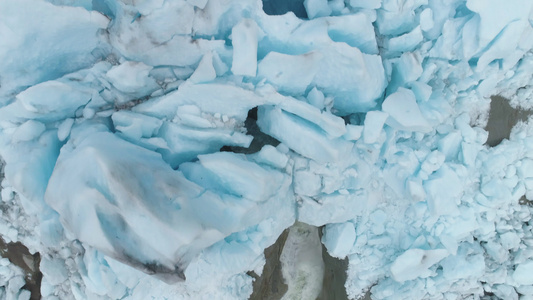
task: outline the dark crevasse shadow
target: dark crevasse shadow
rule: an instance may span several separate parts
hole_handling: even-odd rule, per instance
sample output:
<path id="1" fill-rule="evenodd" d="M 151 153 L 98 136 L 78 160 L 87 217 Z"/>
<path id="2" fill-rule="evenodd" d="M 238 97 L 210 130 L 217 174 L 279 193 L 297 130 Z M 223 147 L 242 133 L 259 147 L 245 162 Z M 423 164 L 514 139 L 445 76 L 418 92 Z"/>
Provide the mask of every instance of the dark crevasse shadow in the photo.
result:
<path id="1" fill-rule="evenodd" d="M 253 136 L 253 139 L 249 147 L 228 146 L 224 146 L 219 150 L 225 152 L 230 152 L 248 154 L 252 154 L 257 152 L 261 150 L 263 146 L 267 145 L 271 145 L 275 147 L 280 143 L 278 140 L 262 132 L 259 128 L 257 124 L 257 112 L 258 108 L 256 107 L 248 112 L 247 120 L 246 118 L 245 123 L 245 127 L 247 131 L 247 134 Z"/>
<path id="2" fill-rule="evenodd" d="M 491 147 L 497 146 L 503 139 L 509 139 L 510 133 L 512 129 L 517 123 L 519 121 L 527 121 L 528 118 L 533 112 L 525 110 L 515 109 L 509 105 L 509 100 L 506 99 L 500 96 L 493 96 L 491 99 L 489 118 L 487 125 L 485 128 L 489 134 L 486 144 Z"/>
<path id="3" fill-rule="evenodd" d="M 290 11 L 291 11 L 299 18 L 303 19 L 307 19 L 308 17 L 307 13 L 302 0 L 262 0 L 263 4 L 263 10 L 266 14 L 271 15 L 282 15 Z"/>

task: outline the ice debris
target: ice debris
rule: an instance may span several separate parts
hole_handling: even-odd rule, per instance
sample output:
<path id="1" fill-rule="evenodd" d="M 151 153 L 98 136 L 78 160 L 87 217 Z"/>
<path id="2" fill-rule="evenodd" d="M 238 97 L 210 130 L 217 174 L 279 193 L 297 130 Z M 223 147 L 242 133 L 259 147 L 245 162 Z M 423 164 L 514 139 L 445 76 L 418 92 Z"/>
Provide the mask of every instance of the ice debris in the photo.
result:
<path id="1" fill-rule="evenodd" d="M 0 2 L 0 156 L 4 162 L 0 232 L 8 241 L 20 241 L 42 256 L 43 299 L 150 299 L 245 299 L 252 293 L 252 279 L 246 271 L 261 273 L 265 260 L 262 252 L 296 221 L 323 228 L 322 242 L 332 256 L 350 259 L 345 291 L 351 299 L 371 292 L 373 299 L 477 299 L 491 295 L 505 299 L 533 299 L 531 202 L 533 195 L 533 128 L 530 121 L 519 122 L 508 139 L 493 148 L 485 145 L 490 96 L 499 94 L 509 99 L 512 107 L 532 108 L 533 27 L 532 1 L 431 0 L 269 1 L 162 0 L 144 1 L 5 0 Z M 252 143 L 263 146 L 258 153 L 239 154 L 219 151 L 235 147 L 248 148 Z M 9 281 L 6 291 L 26 300 L 21 281 Z M 303 249 L 295 236 L 283 259 Z M 258 130 L 280 142 L 274 146 L 259 140 Z M 294 283 L 294 272 L 305 265 L 287 267 L 283 274 Z M 303 291 L 314 298 L 316 285 Z M 321 265 L 305 261 L 317 271 Z"/>

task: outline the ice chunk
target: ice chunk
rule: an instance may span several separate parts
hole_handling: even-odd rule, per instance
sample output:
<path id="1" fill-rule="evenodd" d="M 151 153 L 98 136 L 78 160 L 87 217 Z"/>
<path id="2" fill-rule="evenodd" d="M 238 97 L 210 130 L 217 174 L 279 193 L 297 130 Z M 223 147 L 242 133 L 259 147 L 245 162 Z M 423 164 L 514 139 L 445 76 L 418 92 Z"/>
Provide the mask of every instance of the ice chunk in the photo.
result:
<path id="1" fill-rule="evenodd" d="M 434 24 L 433 17 L 433 11 L 430 9 L 432 8 L 425 8 L 420 14 L 420 27 L 423 31 L 427 31 L 433 28 Z"/>
<path id="2" fill-rule="evenodd" d="M 277 213 L 280 205 L 290 205 L 289 198 L 279 197 L 279 193 L 288 191 L 290 181 L 287 175 L 273 169 L 264 169 L 234 153 L 220 153 L 200 157 L 200 163 L 181 167 L 198 183 L 204 184 L 204 188 L 185 178 L 181 172 L 172 170 L 161 158 L 159 154 L 144 149 L 124 141 L 109 133 L 93 133 L 79 141 L 75 148 L 69 147 L 63 150 L 48 186 L 45 198 L 48 203 L 59 212 L 62 224 L 83 242 L 110 256 L 150 274 L 156 274 L 166 280 L 172 281 L 183 277 L 183 272 L 200 251 L 218 242 L 228 235 L 255 225 Z M 293 215 L 293 209 L 288 209 L 288 216 Z M 63 194 L 69 190 L 77 192 Z M 63 197 L 58 197 L 56 193 L 62 193 Z M 277 225 L 286 226 L 284 221 Z M 85 211 L 79 216 L 78 211 Z"/>
<path id="3" fill-rule="evenodd" d="M 61 120 L 70 117 L 74 117 L 77 109 L 90 101 L 92 96 L 92 90 L 79 86 L 74 86 L 58 81 L 47 81 L 29 88 L 16 96 L 16 101 L 7 106 L 0 108 L 0 119 L 4 120 L 31 119 L 45 122 Z"/>
<path id="4" fill-rule="evenodd" d="M 517 265 L 512 275 L 512 278 L 520 285 L 532 285 L 533 283 L 533 279 L 530 274 L 533 274 L 533 260 L 528 261 Z"/>
<path id="5" fill-rule="evenodd" d="M 232 32 L 233 58 L 233 63 L 231 69 L 234 75 L 254 76 L 256 75 L 257 67 L 257 44 L 264 34 L 253 19 L 243 19 L 240 23 L 233 27 Z"/>
<path id="6" fill-rule="evenodd" d="M 517 20 L 527 20 L 531 12 L 533 5 L 531 2 L 523 0 L 513 0 L 505 3 L 505 5 L 495 0 L 484 1 L 482 0 L 468 0 L 466 3 L 468 9 L 479 14 L 479 19 L 477 19 L 479 23 L 479 28 L 477 34 L 477 40 L 479 44 L 478 49 L 484 48 L 509 24 Z"/>
<path id="7" fill-rule="evenodd" d="M 18 299 L 18 295 L 21 289 L 25 284 L 25 280 L 23 276 L 19 275 L 9 278 L 9 282 L 6 289 L 7 296 L 6 299 Z"/>
<path id="8" fill-rule="evenodd" d="M 262 131 L 276 138 L 301 155 L 311 158 L 319 162 L 336 161 L 348 154 L 353 145 L 345 140 L 338 138 L 330 138 L 314 125 L 310 122 L 295 115 L 285 112 L 280 108 L 269 106 L 261 106 L 258 112 L 258 119 L 257 123 Z M 287 131 L 286 128 L 293 128 L 296 130 Z"/>
<path id="9" fill-rule="evenodd" d="M 422 184 L 414 181 L 408 181 L 407 184 L 407 189 L 412 199 L 416 201 L 424 201 L 426 196 L 424 189 Z"/>
<path id="10" fill-rule="evenodd" d="M 323 56 L 318 52 L 314 51 L 300 55 L 289 55 L 275 52 L 271 52 L 259 63 L 258 70 L 258 77 L 266 78 L 268 82 L 272 83 L 280 91 L 295 95 L 299 95 L 305 92 L 318 71 L 319 63 Z"/>
<path id="11" fill-rule="evenodd" d="M 440 139 L 438 143 L 438 147 L 439 151 L 445 155 L 447 160 L 451 160 L 456 159 L 458 154 L 461 147 L 462 139 L 461 133 L 457 130 L 449 133 L 445 136 Z"/>
<path id="12" fill-rule="evenodd" d="M 40 269 L 48 282 L 53 285 L 57 285 L 65 281 L 68 277 L 68 271 L 65 266 L 62 260 L 58 259 L 54 259 L 43 257 L 40 264 Z"/>
<path id="13" fill-rule="evenodd" d="M 49 130 L 42 133 L 40 137 L 31 141 L 25 142 L 20 142 L 19 147 L 13 147 L 9 146 L 0 148 L 0 154 L 7 163 L 4 170 L 5 176 L 16 191 L 21 194 L 23 199 L 30 199 L 22 202 L 25 211 L 29 214 L 39 214 L 44 215 L 49 212 L 48 207 L 44 204 L 43 197 L 47 183 L 55 164 L 59 151 L 60 145 L 56 131 Z"/>
<path id="14" fill-rule="evenodd" d="M 324 94 L 314 87 L 308 94 L 307 97 L 308 102 L 315 107 L 319 109 L 323 109 L 324 107 L 324 103 L 325 99 Z"/>
<path id="15" fill-rule="evenodd" d="M 489 48 L 479 57 L 477 64 L 477 70 L 483 70 L 488 65 L 495 60 L 500 59 L 504 60 L 503 68 L 507 69 L 513 66 L 517 62 L 516 59 L 510 59 L 509 54 L 515 52 L 513 51 L 518 50 L 521 39 L 531 35 L 532 28 L 528 20 L 515 21 L 507 25 L 491 44 Z M 497 78 L 492 80 L 497 81 Z"/>
<path id="16" fill-rule="evenodd" d="M 474 245 L 470 246 L 463 243 L 460 246 L 457 254 L 448 256 L 441 261 L 441 265 L 443 269 L 443 275 L 446 280 L 454 281 L 464 278 L 469 278 L 476 279 L 483 275 L 486 267 L 482 250 L 477 252 L 475 248 L 481 247 L 478 245 Z"/>
<path id="17" fill-rule="evenodd" d="M 327 195 L 322 195 L 319 197 L 308 197 L 302 196 L 298 209 L 298 220 L 305 223 L 316 226 L 322 226 L 331 223 L 341 223 L 353 219 L 354 216 L 360 214 L 366 210 L 371 210 L 375 205 L 368 200 L 368 195 L 359 191 L 353 194 L 342 194 L 337 192 Z"/>
<path id="18" fill-rule="evenodd" d="M 445 156 L 440 152 L 437 150 L 435 150 L 430 153 L 427 156 L 423 162 L 420 166 L 419 175 L 419 177 L 425 180 L 430 175 L 435 171 L 440 169 L 443 165 L 445 161 Z"/>
<path id="19" fill-rule="evenodd" d="M 227 192 L 238 197 L 241 197 L 255 201 L 261 201 L 274 195 L 276 186 L 279 186 L 285 178 L 281 173 L 269 171 L 260 167 L 255 163 L 244 160 L 234 153 L 226 152 L 220 152 L 209 155 L 201 155 L 198 158 L 202 166 L 214 176 L 212 184 L 215 184 Z"/>
<path id="20" fill-rule="evenodd" d="M 55 6 L 44 1 L 23 0 L 19 1 L 9 0 L 0 2 L 0 34 L 2 38 L 0 44 L 0 71 L 2 79 L 0 94 L 45 81 L 54 79 L 66 74 L 91 65 L 100 58 L 96 53 L 104 47 L 103 39 L 98 35 L 99 30 L 107 28 L 109 20 L 97 12 L 90 12 L 80 7 Z M 20 19 L 31 20 L 21 25 Z M 1 99 L 0 103 L 6 103 Z"/>
<path id="21" fill-rule="evenodd" d="M 357 126 L 349 124 L 347 124 L 346 127 L 346 133 L 343 137 L 347 140 L 355 141 L 359 139 L 362 135 L 363 134 L 364 126 Z"/>
<path id="22" fill-rule="evenodd" d="M 131 60 L 142 62 L 151 66 L 187 66 L 196 65 L 205 53 L 224 48 L 224 41 L 198 38 L 192 38 L 194 19 L 207 20 L 202 17 L 195 18 L 195 7 L 184 1 L 172 2 L 162 1 L 160 5 L 154 5 L 155 2 L 150 2 L 152 7 L 140 10 L 136 7 L 117 2 L 113 24 L 109 29 L 109 39 L 114 48 L 123 56 Z"/>
<path id="23" fill-rule="evenodd" d="M 336 42 L 344 42 L 353 47 L 355 47 L 367 54 L 378 54 L 378 50 L 375 32 L 372 23 L 374 20 L 368 14 L 362 13 L 354 13 L 356 14 L 345 15 L 325 18 L 328 28 L 328 34 L 331 39 Z M 358 28 L 358 30 L 350 30 L 350 28 Z"/>
<path id="24" fill-rule="evenodd" d="M 138 140 L 142 138 L 149 138 L 154 136 L 159 130 L 163 123 L 161 120 L 151 117 L 127 111 L 120 111 L 113 113 L 112 118 L 115 128 L 129 138 L 134 140 Z"/>
<path id="25" fill-rule="evenodd" d="M 423 73 L 423 69 L 421 63 L 421 57 L 414 53 L 403 53 L 397 63 L 395 64 L 396 70 L 400 78 L 403 83 L 412 82 L 418 79 Z M 425 96 L 426 100 L 430 97 L 429 96 Z"/>
<path id="26" fill-rule="evenodd" d="M 217 77 L 217 73 L 213 65 L 213 53 L 206 53 L 203 57 L 194 73 L 191 75 L 190 80 L 195 83 L 203 83 L 211 81 Z M 221 69 L 220 73 L 224 73 Z"/>
<path id="27" fill-rule="evenodd" d="M 173 121 L 189 127 L 198 128 L 214 128 L 217 126 L 213 122 L 201 116 L 200 109 L 193 105 L 185 105 L 179 107 L 176 113 L 177 118 Z M 224 122 L 228 122 L 228 117 L 223 115 L 222 120 Z M 191 113 L 191 108 L 195 109 Z"/>
<path id="28" fill-rule="evenodd" d="M 255 154 L 250 156 L 253 160 L 259 163 L 267 164 L 277 168 L 281 169 L 285 168 L 289 160 L 287 156 L 274 147 L 270 145 L 264 145 L 259 152 Z"/>
<path id="29" fill-rule="evenodd" d="M 265 103 L 266 101 L 251 91 L 231 85 L 215 83 L 197 84 L 189 84 L 185 83 L 176 91 L 161 97 L 155 98 L 136 106 L 133 110 L 142 113 L 153 116 L 172 120 L 179 106 L 186 105 L 194 105 L 200 108 L 204 112 L 213 114 L 217 113 L 238 119 L 243 122 L 247 115 L 248 111 L 254 107 Z"/>
<path id="30" fill-rule="evenodd" d="M 292 98 L 286 98 L 277 105 L 287 112 L 293 114 L 317 125 L 318 126 L 331 137 L 335 138 L 343 135 L 346 131 L 344 120 L 326 111 L 323 112 L 308 104 L 302 101 L 296 101 Z"/>
<path id="31" fill-rule="evenodd" d="M 389 116 L 387 113 L 379 111 L 371 111 L 366 114 L 364 123 L 363 136 L 363 141 L 367 144 L 371 144 L 377 142 L 381 134 L 385 122 Z"/>
<path id="32" fill-rule="evenodd" d="M 521 160 L 519 165 L 517 169 L 519 175 L 523 178 L 533 178 L 533 159 L 525 159 Z"/>
<path id="33" fill-rule="evenodd" d="M 149 76 L 149 73 L 154 67 L 148 66 L 141 62 L 127 61 L 117 66 L 112 68 L 107 72 L 106 76 L 114 87 L 123 92 L 138 96 L 145 95 L 150 93 L 159 87 L 156 83 L 154 79 Z"/>
<path id="34" fill-rule="evenodd" d="M 424 188 L 428 196 L 427 199 L 429 210 L 436 215 L 440 215 L 455 214 L 459 212 L 457 206 L 463 193 L 463 184 L 455 172 L 449 166 L 443 166 L 426 181 L 424 183 Z"/>
<path id="35" fill-rule="evenodd" d="M 423 41 L 423 37 L 422 32 L 419 25 L 410 32 L 403 35 L 399 36 L 389 39 L 386 45 L 387 49 L 391 52 L 397 52 L 399 53 L 412 51 Z"/>
<path id="36" fill-rule="evenodd" d="M 317 73 L 317 74 L 312 82 L 326 94 L 335 96 L 334 107 L 343 115 L 356 112 L 365 112 L 376 106 L 376 100 L 380 98 L 386 86 L 387 82 L 381 58 L 376 55 L 370 55 L 362 53 L 359 49 L 351 47 L 344 43 L 336 43 L 330 47 L 325 48 L 321 51 L 323 55 L 319 68 L 323 71 Z"/>
<path id="37" fill-rule="evenodd" d="M 13 134 L 12 138 L 12 142 L 16 143 L 23 141 L 30 141 L 40 136 L 46 129 L 45 124 L 33 120 L 29 120 L 19 126 Z"/>
<path id="38" fill-rule="evenodd" d="M 330 15 L 332 11 L 330 7 L 328 5 L 328 1 L 326 0 L 304 0 L 304 6 L 307 12 L 309 19 L 313 19 L 319 17 L 324 17 Z"/>
<path id="39" fill-rule="evenodd" d="M 299 170 L 295 171 L 293 180 L 294 182 L 294 189 L 296 194 L 307 196 L 314 196 L 319 194 L 322 183 L 322 178 L 317 174 L 311 171 L 305 170 Z"/>
<path id="40" fill-rule="evenodd" d="M 355 229 L 353 223 L 349 222 L 344 222 L 346 223 L 329 224 L 325 226 L 324 233 L 322 240 L 324 244 L 331 256 L 339 258 L 345 258 L 350 252 L 351 248 L 352 248 L 356 238 L 356 234 Z"/>
<path id="41" fill-rule="evenodd" d="M 394 128 L 401 130 L 417 131 L 422 132 L 429 132 L 432 128 L 430 125 L 422 115 L 416 101 L 414 93 L 410 90 L 399 87 L 398 91 L 388 96 L 382 104 L 382 108 L 384 112 L 388 113 L 390 117 L 387 120 L 387 124 Z"/>
<path id="42" fill-rule="evenodd" d="M 175 270 L 176 258 L 174 253 L 176 245 L 191 242 L 194 236 L 202 233 L 189 224 L 190 235 L 177 238 L 173 243 L 160 240 L 163 236 L 173 236 L 172 230 L 168 225 L 172 214 L 181 214 L 179 195 L 195 196 L 199 194 L 200 188 L 192 186 L 177 193 L 173 196 L 164 196 L 173 190 L 166 185 L 187 181 L 178 174 L 173 174 L 157 155 L 122 141 L 110 134 L 101 133 L 91 135 L 83 140 L 73 152 L 63 152 L 60 158 L 61 166 L 55 169 L 47 189 L 46 198 L 48 203 L 60 213 L 63 225 L 74 233 L 82 241 L 126 263 L 149 270 L 155 272 L 158 267 L 162 271 L 179 277 L 182 266 Z M 166 178 L 160 181 L 161 189 L 151 194 L 148 181 L 137 182 L 146 170 L 153 170 L 150 175 L 153 178 L 165 174 Z M 67 202 L 61 201 L 66 197 L 58 197 L 56 193 L 67 190 L 71 188 L 78 192 L 69 194 Z M 69 211 L 85 211 L 84 216 L 77 216 Z M 83 176 L 74 173 L 82 167 L 85 171 Z M 128 213 L 124 210 L 124 206 L 137 208 Z M 146 228 L 151 228 L 152 236 L 145 236 Z M 152 267 L 148 265 L 150 261 L 157 261 L 157 265 Z M 154 221 L 147 217 L 153 214 L 158 217 Z M 129 247 L 133 243 L 143 246 L 136 248 Z M 154 243 L 158 245 L 157 249 L 149 245 Z M 143 217 L 142 212 L 150 213 Z M 79 226 L 80 222 L 87 225 Z M 101 148 L 102 143 L 107 146 Z"/>
<path id="43" fill-rule="evenodd" d="M 201 127 L 193 128 L 189 126 L 168 122 L 164 122 L 157 136 L 164 140 L 164 147 L 160 146 L 159 149 L 165 161 L 169 163 L 172 167 L 177 167 L 182 163 L 195 159 L 197 155 L 215 152 L 225 145 L 232 146 L 249 147 L 253 139 L 253 136 L 249 136 L 230 128 L 209 128 Z M 204 142 L 209 139 L 209 143 Z"/>
<path id="44" fill-rule="evenodd" d="M 393 279 L 398 282 L 404 282 L 409 280 L 413 280 L 417 278 L 423 278 L 431 276 L 432 272 L 428 269 L 449 255 L 448 251 L 444 249 L 422 250 L 424 249 L 409 249 L 396 258 L 390 268 Z"/>
<path id="45" fill-rule="evenodd" d="M 399 36 L 402 34 L 409 32 L 416 26 L 415 14 L 412 12 L 421 4 L 417 1 L 413 1 L 404 3 L 400 3 L 395 1 L 384 1 L 382 8 L 378 10 L 376 24 L 379 31 L 382 35 Z"/>

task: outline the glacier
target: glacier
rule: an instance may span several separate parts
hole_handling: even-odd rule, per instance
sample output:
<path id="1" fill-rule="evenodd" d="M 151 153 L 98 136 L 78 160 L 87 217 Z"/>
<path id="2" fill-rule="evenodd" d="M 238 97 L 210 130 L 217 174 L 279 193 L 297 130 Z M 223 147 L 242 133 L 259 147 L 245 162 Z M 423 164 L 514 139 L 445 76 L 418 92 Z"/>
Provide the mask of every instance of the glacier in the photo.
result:
<path id="1" fill-rule="evenodd" d="M 533 109 L 533 2 L 526 0 L 224 0 L 79 0 L 1 0 L 0 5 L 0 150 L 1 166 L 0 236 L 7 242 L 19 242 L 41 256 L 40 269 L 43 275 L 39 294 L 45 299 L 248 299 L 267 264 L 264 253 L 281 235 L 286 239 L 280 253 L 281 280 L 289 286 L 283 299 L 317 299 L 325 277 L 321 246 L 333 257 L 348 260 L 345 287 L 347 298 L 398 299 L 533 299 L 533 122 L 523 115 L 506 140 L 493 142 L 486 129 L 490 117 L 491 97 L 498 95 L 512 107 L 526 111 Z M 4 257 L 0 261 L 0 297 L 25 300 L 35 296 L 25 287 L 24 271 Z"/>

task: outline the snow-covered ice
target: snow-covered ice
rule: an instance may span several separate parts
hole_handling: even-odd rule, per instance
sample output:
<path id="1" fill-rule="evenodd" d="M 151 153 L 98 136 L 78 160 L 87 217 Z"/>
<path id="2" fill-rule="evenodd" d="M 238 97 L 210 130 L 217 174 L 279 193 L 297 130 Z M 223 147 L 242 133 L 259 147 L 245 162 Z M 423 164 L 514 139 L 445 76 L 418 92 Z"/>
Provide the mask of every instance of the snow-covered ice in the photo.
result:
<path id="1" fill-rule="evenodd" d="M 533 124 L 523 117 L 506 140 L 493 147 L 487 146 L 490 96 L 502 95 L 513 108 L 533 109 L 533 2 L 526 0 L 307 0 L 303 1 L 215 0 L 142 1 L 2 0 L 0 4 L 0 155 L 2 162 L 0 233 L 8 242 L 22 241 L 32 253 L 40 252 L 43 299 L 246 299 L 252 294 L 251 270 L 260 275 L 266 262 L 263 251 L 275 242 L 284 229 L 291 228 L 281 259 L 288 298 L 315 298 L 320 292 L 324 269 L 320 249 L 322 243 L 331 256 L 350 261 L 345 286 L 349 298 L 363 297 L 369 290 L 373 299 L 478 299 L 490 297 L 505 299 L 533 299 L 533 242 Z M 4 258 L 0 262 L 0 296 L 10 299 L 29 299 L 21 271 Z"/>

